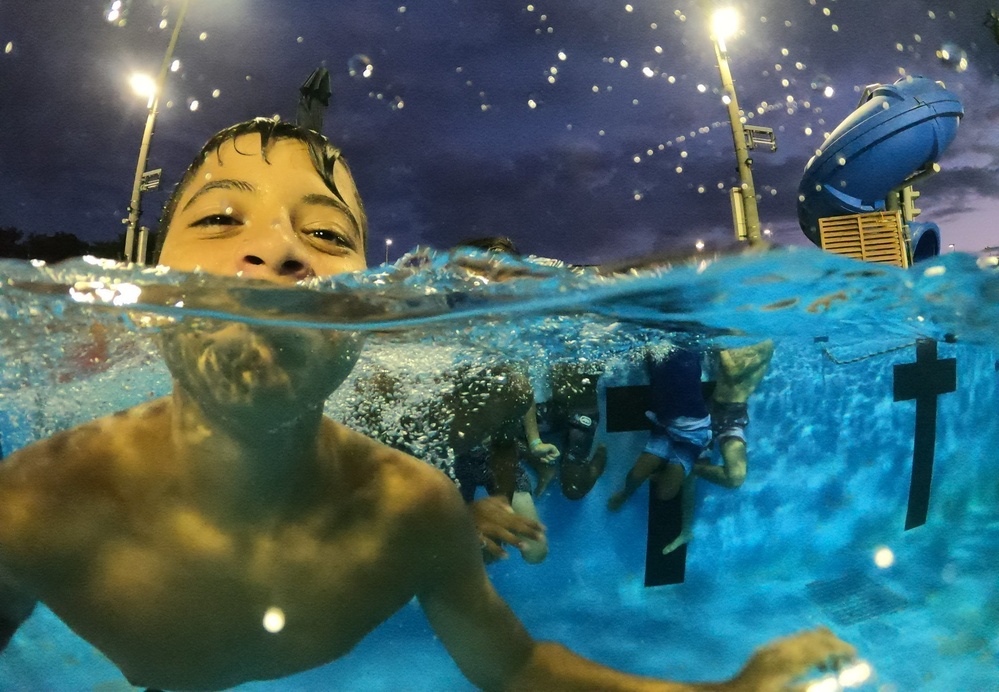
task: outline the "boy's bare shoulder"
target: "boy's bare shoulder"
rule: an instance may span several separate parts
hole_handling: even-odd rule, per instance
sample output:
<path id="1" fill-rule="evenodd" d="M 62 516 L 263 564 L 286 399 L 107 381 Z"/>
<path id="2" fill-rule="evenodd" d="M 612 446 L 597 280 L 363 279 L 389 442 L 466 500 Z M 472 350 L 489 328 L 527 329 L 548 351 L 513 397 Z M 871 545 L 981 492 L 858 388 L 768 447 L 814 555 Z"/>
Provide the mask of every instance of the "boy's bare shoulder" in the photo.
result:
<path id="1" fill-rule="evenodd" d="M 155 431 L 165 426 L 153 422 L 165 414 L 166 401 L 160 400 L 63 431 L 18 450 L 0 463 L 0 549 L 6 559 L 36 554 L 45 548 L 56 549 L 55 542 L 71 551 L 75 543 L 82 549 L 86 541 L 83 532 L 100 532 L 102 524 L 100 517 L 107 516 L 121 499 L 121 479 L 128 476 L 121 471 L 142 453 L 135 446 L 137 439 L 146 449 L 163 448 L 162 440 L 155 439 Z"/>

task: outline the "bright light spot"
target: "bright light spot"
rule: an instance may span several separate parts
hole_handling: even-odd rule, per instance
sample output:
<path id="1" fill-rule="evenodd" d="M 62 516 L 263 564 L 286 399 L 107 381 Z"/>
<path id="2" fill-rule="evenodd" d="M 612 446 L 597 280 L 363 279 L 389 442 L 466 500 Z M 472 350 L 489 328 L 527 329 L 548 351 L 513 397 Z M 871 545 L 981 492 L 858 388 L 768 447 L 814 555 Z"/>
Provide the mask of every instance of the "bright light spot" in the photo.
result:
<path id="1" fill-rule="evenodd" d="M 843 687 L 857 687 L 869 680 L 873 672 L 872 668 L 868 662 L 864 661 L 859 661 L 840 671 L 838 675 L 838 683 Z"/>
<path id="2" fill-rule="evenodd" d="M 633 12 L 633 6 L 629 4 L 626 4 L 625 7 L 625 11 L 630 13 Z"/>
<path id="3" fill-rule="evenodd" d="M 407 7 L 405 6 L 400 6 L 397 11 L 400 13 L 404 13 L 407 11 Z"/>
<path id="4" fill-rule="evenodd" d="M 886 569 L 894 564 L 895 558 L 893 551 L 887 547 L 880 547 L 875 552 L 874 557 L 874 561 L 877 566 L 882 569 Z"/>
<path id="5" fill-rule="evenodd" d="M 927 268 L 924 272 L 924 276 L 931 278 L 941 276 L 946 273 L 946 267 L 941 265 L 936 265 Z M 950 246 L 951 251 L 953 251 L 953 245 Z"/>
<path id="6" fill-rule="evenodd" d="M 387 246 L 391 246 L 393 243 L 392 239 L 388 238 L 386 238 L 385 241 L 385 245 Z"/>
<path id="7" fill-rule="evenodd" d="M 647 66 L 643 68 L 643 73 L 646 77 L 651 78 L 655 76 L 655 73 L 651 67 Z"/>
<path id="8" fill-rule="evenodd" d="M 698 239 L 695 243 L 695 247 L 697 251 L 703 251 L 705 244 L 703 240 Z"/>
<path id="9" fill-rule="evenodd" d="M 297 36 L 296 42 L 300 44 L 304 42 L 304 37 L 300 36 L 298 38 Z"/>
<path id="10" fill-rule="evenodd" d="M 113 23 L 117 21 L 120 17 L 120 12 L 117 10 L 110 10 L 107 15 L 106 18 L 108 22 Z"/>
<path id="11" fill-rule="evenodd" d="M 725 93 L 722 97 L 722 103 L 726 105 L 730 104 L 731 103 L 731 99 L 730 95 L 726 94 Z"/>
<path id="12" fill-rule="evenodd" d="M 156 93 L 156 84 L 152 77 L 148 75 L 140 73 L 133 73 L 129 80 L 130 86 L 135 94 L 148 98 L 150 98 Z"/>
<path id="13" fill-rule="evenodd" d="M 5 54 L 10 54 L 13 50 L 14 47 L 13 42 L 8 42 L 5 46 L 4 50 Z"/>
<path id="14" fill-rule="evenodd" d="M 193 99 L 190 103 L 189 105 L 189 109 L 193 112 L 198 110 L 200 106 L 200 104 L 198 100 L 197 99 Z"/>
<path id="15" fill-rule="evenodd" d="M 214 98 L 218 98 L 220 95 L 220 89 L 215 89 L 214 91 L 213 89 L 212 96 Z"/>
<path id="16" fill-rule="evenodd" d="M 826 16 L 830 16 L 831 14 L 831 10 L 828 8 L 823 8 L 823 14 Z"/>
<path id="17" fill-rule="evenodd" d="M 811 127 L 805 127 L 804 129 L 804 133 L 807 137 L 808 136 L 812 135 L 813 131 Z"/>
<path id="18" fill-rule="evenodd" d="M 162 19 L 159 24 L 159 28 L 162 30 L 167 28 L 168 24 L 168 22 L 166 19 Z"/>
<path id="19" fill-rule="evenodd" d="M 181 61 L 179 59 L 175 59 L 171 62 L 170 69 L 171 72 L 176 72 L 180 69 L 181 65 Z"/>
<path id="20" fill-rule="evenodd" d="M 270 633 L 274 634 L 280 632 L 285 627 L 285 615 L 282 609 L 275 607 L 271 607 L 265 612 L 262 623 L 265 630 Z"/>
<path id="21" fill-rule="evenodd" d="M 619 65 L 623 68 L 627 68 L 629 65 L 628 61 L 624 59 L 623 59 L 619 61 Z"/>
<path id="22" fill-rule="evenodd" d="M 547 78 L 547 80 L 550 84 L 554 84 L 556 81 L 556 77 L 552 75 Z"/>
<path id="23" fill-rule="evenodd" d="M 786 48 L 782 48 L 781 51 L 781 55 L 785 57 L 787 57 L 789 54 L 789 50 Z"/>
<path id="24" fill-rule="evenodd" d="M 636 154 L 633 158 L 633 162 L 637 164 L 640 163 L 641 163 L 641 156 L 637 155 Z"/>
<path id="25" fill-rule="evenodd" d="M 537 107 L 537 102 L 533 99 L 528 99 L 528 106 L 532 109 L 536 109 Z"/>
<path id="26" fill-rule="evenodd" d="M 567 54 L 563 51 L 559 51 L 557 55 L 558 59 L 561 61 L 563 61 L 567 60 Z"/>
<path id="27" fill-rule="evenodd" d="M 687 158 L 688 156 L 688 152 L 686 151 L 681 151 L 680 154 L 681 158 Z"/>
<path id="28" fill-rule="evenodd" d="M 732 8 L 723 8 L 716 11 L 712 18 L 712 30 L 715 38 L 724 40 L 734 35 L 738 29 L 740 20 L 738 13 Z"/>
<path id="29" fill-rule="evenodd" d="M 707 90 L 707 86 L 704 84 L 697 84 L 697 89 L 699 93 L 705 93 Z"/>
<path id="30" fill-rule="evenodd" d="M 841 692 L 841 687 L 835 676 L 829 675 L 807 685 L 804 692 Z"/>
<path id="31" fill-rule="evenodd" d="M 529 4 L 526 8 L 528 12 L 533 12 L 535 8 L 534 7 L 533 5 Z"/>
<path id="32" fill-rule="evenodd" d="M 670 84 L 674 84 L 676 82 L 676 78 L 674 75 L 670 75 L 667 80 Z"/>
<path id="33" fill-rule="evenodd" d="M 828 98 L 830 98 L 834 95 L 835 91 L 833 87 L 831 86 L 826 86 L 823 92 L 824 96 Z"/>
<path id="34" fill-rule="evenodd" d="M 675 168 L 675 172 L 678 174 L 682 174 L 683 170 L 683 168 L 682 166 L 678 166 Z"/>
<path id="35" fill-rule="evenodd" d="M 207 32 L 202 32 L 199 36 L 199 40 L 204 41 L 208 38 L 208 36 Z"/>
<path id="36" fill-rule="evenodd" d="M 591 89 L 593 93 L 599 93 L 599 86 L 597 85 L 593 85 Z"/>
<path id="37" fill-rule="evenodd" d="M 643 198 L 643 193 L 639 191 L 635 191 L 633 194 L 633 199 L 636 201 L 641 201 Z"/>
<path id="38" fill-rule="evenodd" d="M 655 46 L 655 49 L 654 49 L 657 54 L 662 54 L 663 52 L 663 48 L 660 46 Z"/>

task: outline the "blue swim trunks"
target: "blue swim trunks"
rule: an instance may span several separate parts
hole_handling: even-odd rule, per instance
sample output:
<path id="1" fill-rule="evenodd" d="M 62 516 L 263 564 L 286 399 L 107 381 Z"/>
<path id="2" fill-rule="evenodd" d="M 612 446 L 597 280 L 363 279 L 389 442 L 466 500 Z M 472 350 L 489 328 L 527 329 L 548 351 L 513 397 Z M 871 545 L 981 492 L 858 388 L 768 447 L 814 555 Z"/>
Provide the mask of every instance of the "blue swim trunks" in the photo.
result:
<path id="1" fill-rule="evenodd" d="M 691 471 L 694 463 L 712 442 L 712 428 L 710 415 L 702 418 L 681 417 L 666 421 L 664 425 L 652 412 L 646 412 L 646 416 L 653 422 L 652 433 L 644 449 L 645 452 L 660 458 L 669 463 L 681 464 L 687 473 Z"/>

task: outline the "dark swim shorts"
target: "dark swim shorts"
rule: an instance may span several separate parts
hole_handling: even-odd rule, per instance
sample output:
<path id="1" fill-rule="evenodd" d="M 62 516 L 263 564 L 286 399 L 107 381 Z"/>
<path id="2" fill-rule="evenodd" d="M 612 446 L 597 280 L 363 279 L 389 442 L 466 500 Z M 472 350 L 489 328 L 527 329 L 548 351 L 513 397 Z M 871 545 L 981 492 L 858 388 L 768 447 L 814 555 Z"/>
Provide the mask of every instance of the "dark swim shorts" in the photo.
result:
<path id="1" fill-rule="evenodd" d="M 712 418 L 712 427 L 716 441 L 720 442 L 726 439 L 738 439 L 745 442 L 745 429 L 749 422 L 747 403 L 743 402 L 734 403 L 726 402 L 713 402 L 711 414 Z"/>

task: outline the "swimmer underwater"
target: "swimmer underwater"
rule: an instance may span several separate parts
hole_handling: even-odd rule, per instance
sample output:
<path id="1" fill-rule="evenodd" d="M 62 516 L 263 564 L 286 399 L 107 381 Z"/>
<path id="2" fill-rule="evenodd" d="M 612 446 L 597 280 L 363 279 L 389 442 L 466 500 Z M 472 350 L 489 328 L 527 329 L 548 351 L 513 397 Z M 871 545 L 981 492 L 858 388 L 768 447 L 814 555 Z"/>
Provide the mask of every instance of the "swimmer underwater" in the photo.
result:
<path id="1" fill-rule="evenodd" d="M 825 629 L 805 631 L 763 646 L 733 680 L 719 683 L 675 683 L 621 673 L 577 656 L 559 644 L 534 641 L 488 580 L 475 527 L 454 483 L 433 466 L 374 441 L 323 415 L 323 404 L 353 368 L 360 346 L 351 335 L 198 321 L 164 328 L 161 346 L 173 379 L 172 394 L 26 446 L 0 464 L 0 628 L 0 644 L 5 643 L 39 600 L 117 665 L 132 685 L 174 690 L 218 690 L 254 680 L 275 679 L 334 661 L 415 596 L 450 655 L 473 685 L 489 690 L 776 690 L 810 668 L 848 659 L 855 651 Z M 324 137 L 290 124 L 258 119 L 219 132 L 203 148 L 169 200 L 161 225 L 159 262 L 180 271 L 196 270 L 290 285 L 307 278 L 365 269 L 366 217 L 346 162 Z M 273 634 L 262 626 L 265 613 L 281 612 L 283 628 Z"/>

